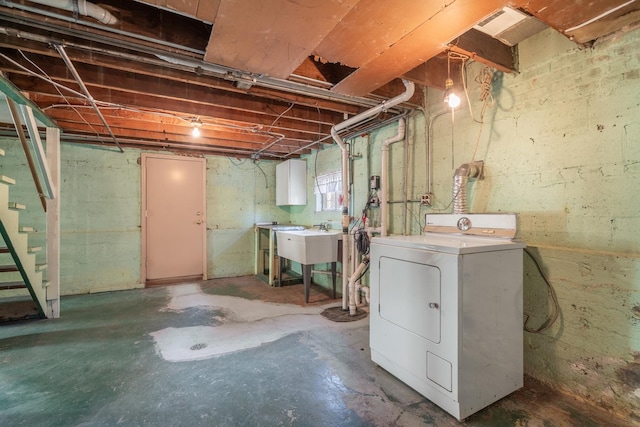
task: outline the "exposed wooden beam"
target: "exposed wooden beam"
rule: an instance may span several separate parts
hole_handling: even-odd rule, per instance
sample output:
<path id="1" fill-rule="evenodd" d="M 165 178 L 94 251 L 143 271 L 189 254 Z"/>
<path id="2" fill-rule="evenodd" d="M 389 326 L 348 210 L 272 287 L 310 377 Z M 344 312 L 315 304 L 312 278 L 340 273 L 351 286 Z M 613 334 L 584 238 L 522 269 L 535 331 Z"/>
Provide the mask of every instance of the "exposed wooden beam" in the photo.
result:
<path id="1" fill-rule="evenodd" d="M 192 127 L 189 122 L 167 115 L 139 112 L 135 112 L 119 109 L 115 110 L 103 109 L 104 114 L 110 125 L 122 132 L 129 130 L 143 129 L 150 132 L 154 132 L 165 135 L 191 135 Z M 201 118 L 203 123 L 200 129 L 202 134 L 222 140 L 236 141 L 244 141 L 259 144 L 272 140 L 275 131 L 271 133 L 252 129 L 252 124 L 245 122 L 233 122 L 225 123 L 219 120 L 213 122 L 209 119 Z M 99 121 L 89 108 L 69 107 L 52 108 L 46 112 L 68 131 L 78 130 L 85 131 L 86 122 L 93 124 L 95 129 L 101 129 Z M 306 134 L 298 132 L 286 132 L 287 140 L 294 141 L 298 143 L 306 143 L 327 135 L 319 134 Z"/>
<path id="2" fill-rule="evenodd" d="M 113 51 L 112 54 L 99 54 L 101 48 L 87 41 L 87 50 L 71 47 L 66 49 L 68 54 L 75 64 L 79 62 L 121 71 L 165 79 L 171 82 L 180 82 L 247 95 L 253 97 L 257 96 L 278 102 L 286 102 L 317 109 L 326 110 L 342 114 L 354 115 L 362 112 L 365 108 L 336 101 L 307 96 L 290 92 L 285 92 L 253 85 L 248 91 L 235 87 L 231 81 L 215 77 L 205 70 L 195 67 L 179 66 L 167 63 L 159 59 Z M 30 58 L 37 63 L 49 65 L 58 61 L 58 54 L 46 44 L 0 34 L 0 47 L 11 49 L 19 49 L 26 53 L 32 53 L 40 56 Z"/>
<path id="3" fill-rule="evenodd" d="M 106 75 L 104 85 L 95 84 L 90 78 L 84 81 L 97 101 L 119 105 L 129 105 L 133 107 L 175 111 L 190 116 L 208 116 L 222 119 L 253 123 L 257 125 L 281 130 L 290 130 L 315 134 L 329 134 L 332 123 L 323 120 L 325 114 L 313 110 L 298 111 L 293 108 L 287 112 L 288 106 L 272 106 L 258 100 L 238 101 L 234 94 L 208 92 L 188 85 L 176 85 L 170 86 L 133 77 L 126 77 L 118 82 L 119 86 L 112 86 Z M 17 72 L 9 74 L 10 80 L 26 91 L 32 92 L 37 95 L 33 100 L 38 100 L 37 94 L 49 95 L 53 97 L 47 101 L 59 102 L 59 96 L 50 84 L 39 79 Z M 77 90 L 71 80 L 65 80 L 65 85 Z M 44 98 L 40 98 L 41 107 L 46 107 Z"/>
<path id="4" fill-rule="evenodd" d="M 445 52 L 434 57 L 405 74 L 403 78 L 410 80 L 417 84 L 442 90 L 445 90 L 445 80 L 449 77 L 453 80 L 455 86 L 461 87 L 462 83 L 460 74 L 462 65 L 460 61 L 454 60 L 447 64 L 447 53 Z"/>
<path id="5" fill-rule="evenodd" d="M 34 103 L 23 95 L 20 89 L 13 84 L 13 83 L 0 73 L 0 92 L 4 93 L 6 97 L 18 104 L 29 106 L 33 111 L 36 119 L 48 127 L 57 127 L 57 125 Z"/>

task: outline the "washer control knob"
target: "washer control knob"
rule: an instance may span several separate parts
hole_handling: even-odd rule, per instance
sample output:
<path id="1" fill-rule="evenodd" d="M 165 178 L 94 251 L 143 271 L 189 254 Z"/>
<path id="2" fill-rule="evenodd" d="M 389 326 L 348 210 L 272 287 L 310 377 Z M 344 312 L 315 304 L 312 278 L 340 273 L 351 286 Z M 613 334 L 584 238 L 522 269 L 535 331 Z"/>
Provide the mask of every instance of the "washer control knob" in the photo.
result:
<path id="1" fill-rule="evenodd" d="M 471 222 L 468 217 L 463 217 L 458 220 L 457 225 L 458 229 L 462 231 L 466 231 L 470 229 L 471 227 Z"/>
<path id="2" fill-rule="evenodd" d="M 438 307 L 438 303 L 431 302 L 430 304 L 429 302 L 429 307 L 433 309 L 437 309 Z"/>

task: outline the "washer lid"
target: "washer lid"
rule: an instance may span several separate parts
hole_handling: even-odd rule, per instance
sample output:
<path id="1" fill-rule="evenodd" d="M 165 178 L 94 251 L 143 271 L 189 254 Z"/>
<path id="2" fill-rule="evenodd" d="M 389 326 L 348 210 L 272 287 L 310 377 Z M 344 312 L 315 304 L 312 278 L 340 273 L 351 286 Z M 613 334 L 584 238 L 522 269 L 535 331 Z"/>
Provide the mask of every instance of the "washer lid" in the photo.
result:
<path id="1" fill-rule="evenodd" d="M 380 245 L 391 246 L 455 254 L 465 254 L 469 253 L 519 249 L 526 246 L 523 242 L 515 240 L 452 234 L 427 233 L 416 236 L 398 236 L 374 237 L 371 242 L 372 245 Z"/>

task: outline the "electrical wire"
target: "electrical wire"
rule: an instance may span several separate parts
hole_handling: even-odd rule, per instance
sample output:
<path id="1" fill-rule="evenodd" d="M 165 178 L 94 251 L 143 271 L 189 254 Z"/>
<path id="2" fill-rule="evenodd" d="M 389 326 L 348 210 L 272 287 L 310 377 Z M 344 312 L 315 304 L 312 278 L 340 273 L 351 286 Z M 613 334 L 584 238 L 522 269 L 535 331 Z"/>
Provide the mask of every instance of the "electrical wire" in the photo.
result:
<path id="1" fill-rule="evenodd" d="M 244 159 L 236 163 L 231 156 L 227 156 L 227 158 L 230 162 L 230 163 L 236 167 L 241 170 L 251 170 L 247 168 L 243 168 L 240 166 L 246 163 L 248 159 Z M 261 171 L 264 177 L 265 181 L 265 188 L 269 189 L 268 184 L 268 179 L 266 174 L 264 171 L 260 166 L 256 160 L 253 160 L 253 165 Z"/>
<path id="2" fill-rule="evenodd" d="M 370 246 L 370 240 L 367 232 L 363 226 L 354 232 L 354 238 L 357 250 L 360 254 L 365 255 L 369 254 Z"/>
<path id="3" fill-rule="evenodd" d="M 291 103 L 289 107 L 286 110 L 279 114 L 269 127 L 266 132 L 270 132 L 273 127 L 280 118 L 293 108 L 295 104 L 293 103 Z"/>
<path id="4" fill-rule="evenodd" d="M 530 318 L 529 314 L 525 313 L 524 330 L 531 333 L 540 333 L 549 329 L 555 322 L 559 316 L 560 312 L 560 308 L 556 293 L 550 281 L 542 269 L 539 262 L 526 247 L 523 251 L 532 259 L 548 288 L 549 295 L 553 303 L 551 315 L 537 328 L 534 329 L 528 326 L 528 322 Z"/>
<path id="5" fill-rule="evenodd" d="M 469 107 L 470 115 L 474 121 L 480 124 L 476 141 L 470 163 L 475 161 L 478 148 L 483 129 L 484 121 L 484 115 L 488 107 L 492 107 L 495 102 L 492 92 L 493 73 L 489 67 L 483 67 L 474 80 L 479 83 L 481 91 L 480 96 L 482 103 L 479 120 L 474 117 L 467 86 L 466 83 L 466 60 L 463 60 L 463 63 L 461 71 L 464 90 Z"/>
<path id="6" fill-rule="evenodd" d="M 367 265 L 362 272 L 356 279 L 355 277 L 354 283 L 357 282 L 368 272 L 370 264 L 368 262 Z"/>

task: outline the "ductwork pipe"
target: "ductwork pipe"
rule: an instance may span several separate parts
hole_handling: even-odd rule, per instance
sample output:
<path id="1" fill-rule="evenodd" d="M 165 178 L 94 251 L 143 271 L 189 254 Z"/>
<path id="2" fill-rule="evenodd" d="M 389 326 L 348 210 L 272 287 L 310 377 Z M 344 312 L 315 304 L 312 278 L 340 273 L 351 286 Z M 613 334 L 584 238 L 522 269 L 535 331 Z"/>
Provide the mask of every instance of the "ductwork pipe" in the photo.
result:
<path id="1" fill-rule="evenodd" d="M 453 213 L 458 214 L 468 213 L 467 189 L 469 166 L 468 164 L 462 164 L 455 172 L 453 180 L 453 187 L 452 191 L 453 195 Z"/>
<path id="2" fill-rule="evenodd" d="M 380 232 L 382 236 L 387 236 L 388 221 L 389 215 L 388 197 L 389 193 L 388 176 L 388 162 L 389 146 L 393 143 L 403 140 L 405 133 L 405 121 L 402 117 L 398 123 L 398 129 L 396 135 L 385 140 L 382 145 L 381 160 L 381 190 L 380 199 L 381 217 Z"/>
<path id="3" fill-rule="evenodd" d="M 468 179 L 471 178 L 478 178 L 482 179 L 483 163 L 481 160 L 476 162 L 463 164 L 457 168 L 454 174 L 452 194 L 453 196 L 453 213 L 458 214 L 468 213 L 467 189 Z"/>
<path id="4" fill-rule="evenodd" d="M 389 100 L 333 126 L 330 133 L 340 148 L 342 153 L 342 191 L 343 199 L 342 220 L 343 242 L 343 255 L 342 266 L 343 272 L 342 307 L 345 312 L 348 308 L 348 282 L 351 269 L 349 261 L 350 251 L 349 226 L 350 222 L 349 203 L 349 175 L 348 170 L 349 158 L 348 149 L 338 133 L 399 104 L 407 101 L 413 96 L 415 88 L 413 82 L 403 80 L 406 89 L 405 92 Z"/>
<path id="5" fill-rule="evenodd" d="M 118 19 L 105 9 L 95 4 L 88 2 L 85 0 L 29 0 L 34 3 L 69 11 L 93 18 L 102 23 L 108 25 L 114 25 L 118 23 Z"/>

